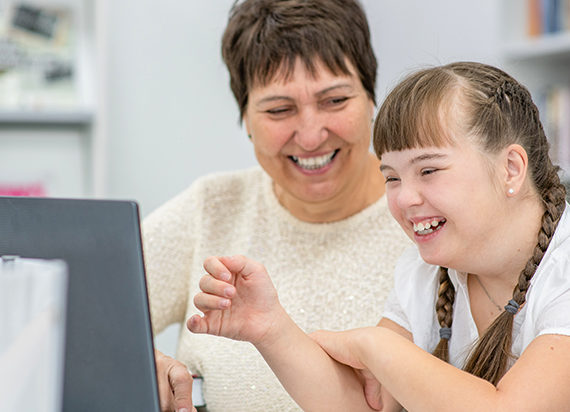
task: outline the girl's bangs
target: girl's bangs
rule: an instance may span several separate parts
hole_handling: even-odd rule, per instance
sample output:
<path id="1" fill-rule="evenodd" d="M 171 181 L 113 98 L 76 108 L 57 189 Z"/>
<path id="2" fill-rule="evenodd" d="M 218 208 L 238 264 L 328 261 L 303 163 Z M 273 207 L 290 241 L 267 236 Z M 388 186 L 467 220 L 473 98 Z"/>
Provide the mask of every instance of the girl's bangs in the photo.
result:
<path id="1" fill-rule="evenodd" d="M 376 118 L 374 128 L 374 147 L 376 155 L 380 158 L 384 152 L 426 147 L 439 147 L 453 144 L 454 140 L 451 132 L 455 129 L 454 125 L 448 124 L 447 119 L 454 117 L 448 116 L 449 112 L 458 109 L 454 107 L 458 102 L 451 86 L 455 83 L 449 73 L 441 71 L 431 72 L 423 71 L 409 77 L 401 83 L 390 93 L 381 107 Z"/>

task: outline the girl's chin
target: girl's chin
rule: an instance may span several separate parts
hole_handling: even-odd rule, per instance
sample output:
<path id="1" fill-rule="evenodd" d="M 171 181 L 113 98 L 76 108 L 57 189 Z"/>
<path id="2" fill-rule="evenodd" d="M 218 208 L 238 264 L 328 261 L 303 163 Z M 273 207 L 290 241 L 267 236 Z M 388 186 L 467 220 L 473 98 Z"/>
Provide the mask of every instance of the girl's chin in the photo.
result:
<path id="1" fill-rule="evenodd" d="M 430 253 L 426 251 L 422 251 L 422 248 L 419 248 L 420 255 L 425 262 L 432 265 L 448 267 L 447 262 L 447 261 L 440 256 L 433 253 Z"/>

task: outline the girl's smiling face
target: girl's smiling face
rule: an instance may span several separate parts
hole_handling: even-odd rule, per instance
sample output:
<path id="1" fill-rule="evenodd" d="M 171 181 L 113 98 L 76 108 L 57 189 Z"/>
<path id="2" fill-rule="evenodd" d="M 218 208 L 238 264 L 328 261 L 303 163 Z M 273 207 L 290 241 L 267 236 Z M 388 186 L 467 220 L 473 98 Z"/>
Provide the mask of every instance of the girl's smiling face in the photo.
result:
<path id="1" fill-rule="evenodd" d="M 468 271 L 493 243 L 493 239 L 500 239 L 501 221 L 505 219 L 505 197 L 501 196 L 494 177 L 498 170 L 492 166 L 491 155 L 482 153 L 478 146 L 469 138 L 461 137 L 454 140 L 454 144 L 437 147 L 416 148 L 399 151 L 390 151 L 383 154 L 381 170 L 386 180 L 386 190 L 388 202 L 391 213 L 411 239 L 416 243 L 422 257 L 428 263 Z"/>

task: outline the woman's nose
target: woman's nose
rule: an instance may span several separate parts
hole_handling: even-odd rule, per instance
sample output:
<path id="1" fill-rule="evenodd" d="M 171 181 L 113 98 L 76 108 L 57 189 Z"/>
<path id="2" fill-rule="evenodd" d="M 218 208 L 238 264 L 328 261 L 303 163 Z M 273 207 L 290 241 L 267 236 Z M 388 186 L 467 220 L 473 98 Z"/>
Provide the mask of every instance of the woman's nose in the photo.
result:
<path id="1" fill-rule="evenodd" d="M 329 133 L 326 122 L 326 116 L 311 111 L 303 113 L 299 117 L 299 123 L 296 125 L 294 139 L 298 146 L 299 146 L 306 151 L 315 151 L 327 140 Z"/>

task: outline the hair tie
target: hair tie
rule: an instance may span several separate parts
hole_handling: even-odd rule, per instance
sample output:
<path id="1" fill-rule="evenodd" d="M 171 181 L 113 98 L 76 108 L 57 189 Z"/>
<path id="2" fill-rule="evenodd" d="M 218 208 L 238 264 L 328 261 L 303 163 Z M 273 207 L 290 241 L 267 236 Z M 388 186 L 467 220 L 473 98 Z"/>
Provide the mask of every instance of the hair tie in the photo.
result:
<path id="1" fill-rule="evenodd" d="M 452 332 L 451 328 L 447 327 L 443 327 L 439 329 L 439 334 L 441 339 L 445 339 L 449 340 L 451 336 Z"/>
<path id="2" fill-rule="evenodd" d="M 521 306 L 516 302 L 512 298 L 504 308 L 506 311 L 515 316 Z"/>

